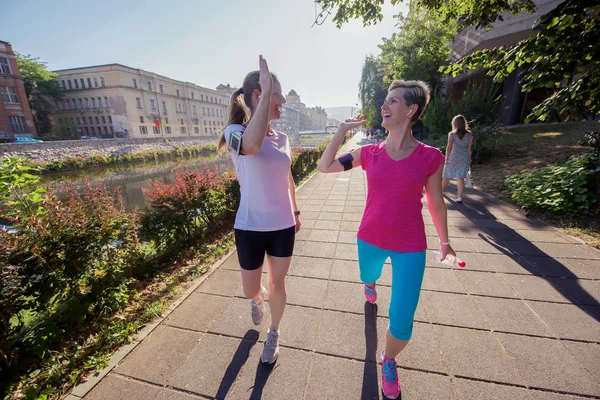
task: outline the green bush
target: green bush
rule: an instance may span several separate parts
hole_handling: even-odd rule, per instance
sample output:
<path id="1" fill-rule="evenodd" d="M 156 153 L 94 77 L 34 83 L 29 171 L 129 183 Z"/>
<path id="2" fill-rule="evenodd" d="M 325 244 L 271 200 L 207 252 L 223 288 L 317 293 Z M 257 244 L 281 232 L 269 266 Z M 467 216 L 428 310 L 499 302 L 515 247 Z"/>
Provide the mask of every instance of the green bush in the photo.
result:
<path id="1" fill-rule="evenodd" d="M 493 158 L 497 149 L 499 141 L 500 124 L 496 122 L 482 125 L 475 123 L 471 124 L 471 129 L 474 139 L 472 161 L 475 164 L 481 164 Z"/>
<path id="2" fill-rule="evenodd" d="M 433 138 L 446 138 L 447 133 L 452 130 L 451 125 L 452 116 L 450 113 L 450 108 L 446 99 L 443 94 L 441 89 L 438 89 L 434 94 L 429 104 L 427 109 L 422 118 L 423 124 L 427 127 Z"/>
<path id="3" fill-rule="evenodd" d="M 579 157 L 573 156 L 563 165 L 553 165 L 543 168 L 528 170 L 519 174 L 508 176 L 505 182 L 514 200 L 521 206 L 528 209 L 538 209 L 558 215 L 564 215 L 573 216 L 590 214 L 596 212 L 593 206 L 597 201 L 594 191 L 594 180 L 596 169 L 589 157 Z"/>
<path id="4" fill-rule="evenodd" d="M 499 89 L 496 85 L 469 83 L 466 88 L 459 101 L 451 105 L 451 118 L 456 115 L 461 114 L 465 117 L 470 124 L 484 125 L 493 123 L 497 117 L 498 102 L 500 98 Z"/>

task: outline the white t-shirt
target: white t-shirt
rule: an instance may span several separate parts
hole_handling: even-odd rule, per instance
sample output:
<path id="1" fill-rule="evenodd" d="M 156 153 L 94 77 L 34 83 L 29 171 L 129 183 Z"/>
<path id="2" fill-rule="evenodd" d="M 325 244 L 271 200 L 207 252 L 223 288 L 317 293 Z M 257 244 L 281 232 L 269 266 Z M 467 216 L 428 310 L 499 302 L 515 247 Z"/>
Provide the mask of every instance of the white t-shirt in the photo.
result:
<path id="1" fill-rule="evenodd" d="M 291 165 L 291 151 L 287 135 L 277 131 L 273 136 L 266 136 L 259 153 L 250 155 L 237 154 L 228 147 L 240 185 L 241 198 L 234 225 L 234 229 L 253 231 L 274 231 L 289 228 L 295 225 L 295 221 L 290 192 L 289 177 Z M 224 134 L 228 144 L 230 132 L 237 131 L 245 131 L 245 126 L 233 124 L 226 127 Z"/>

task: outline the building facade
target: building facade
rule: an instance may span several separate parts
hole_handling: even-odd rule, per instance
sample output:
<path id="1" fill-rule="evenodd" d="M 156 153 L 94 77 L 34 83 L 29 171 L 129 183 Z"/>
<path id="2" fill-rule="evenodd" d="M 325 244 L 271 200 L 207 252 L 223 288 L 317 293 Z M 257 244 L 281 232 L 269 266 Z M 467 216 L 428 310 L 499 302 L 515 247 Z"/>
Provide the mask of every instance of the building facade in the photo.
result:
<path id="1" fill-rule="evenodd" d="M 206 88 L 187 82 L 178 81 L 158 74 L 118 64 L 103 65 L 54 71 L 58 74 L 58 80 L 65 93 L 64 100 L 56 102 L 56 113 L 54 117 L 54 132 L 73 137 L 90 136 L 106 138 L 121 137 L 139 138 L 154 137 L 169 137 L 219 135 L 226 125 L 229 99 L 226 89 L 219 91 Z"/>
<path id="2" fill-rule="evenodd" d="M 324 129 L 328 126 L 327 119 L 328 121 L 328 116 L 325 110 L 321 107 L 312 107 L 307 109 L 308 114 L 310 115 L 312 122 L 312 130 L 318 130 Z"/>
<path id="3" fill-rule="evenodd" d="M 293 143 L 297 143 L 299 138 L 300 116 L 300 112 L 297 108 L 292 105 L 285 103 L 281 110 L 281 116 L 279 120 L 275 120 L 271 121 L 271 124 L 274 129 L 285 133 L 289 136 Z"/>
<path id="4" fill-rule="evenodd" d="M 24 86 L 19 69 L 17 65 L 15 54 L 10 43 L 4 41 L 0 41 L 0 133 L 0 137 L 14 137 L 15 134 L 35 134 L 36 132 L 32 113 L 29 106 Z"/>

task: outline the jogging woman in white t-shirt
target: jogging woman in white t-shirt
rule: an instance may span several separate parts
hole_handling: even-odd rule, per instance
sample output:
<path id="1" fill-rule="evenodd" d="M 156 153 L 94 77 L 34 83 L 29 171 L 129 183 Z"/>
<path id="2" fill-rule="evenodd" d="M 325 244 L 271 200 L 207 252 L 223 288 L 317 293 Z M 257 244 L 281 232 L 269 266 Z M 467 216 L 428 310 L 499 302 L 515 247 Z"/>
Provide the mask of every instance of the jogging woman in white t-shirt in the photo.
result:
<path id="1" fill-rule="evenodd" d="M 288 136 L 271 128 L 270 121 L 280 119 L 281 108 L 285 102 L 279 81 L 269 71 L 266 61 L 260 55 L 259 60 L 260 70 L 251 72 L 246 77 L 241 88 L 231 96 L 229 122 L 218 142 L 219 149 L 227 146 L 232 159 L 240 186 L 241 198 L 235 221 L 235 237 L 245 297 L 251 300 L 252 317 L 254 324 L 259 325 L 263 318 L 265 309 L 264 302 L 268 293 L 261 283 L 263 262 L 266 254 L 268 269 L 269 303 L 272 319 L 261 358 L 263 363 L 272 364 L 278 359 L 279 326 L 286 302 L 285 278 L 289 268 L 294 247 L 295 233 L 300 230 L 299 211 L 296 204 L 295 187 L 291 171 L 291 152 Z M 246 106 L 250 111 L 250 117 L 246 112 Z"/>

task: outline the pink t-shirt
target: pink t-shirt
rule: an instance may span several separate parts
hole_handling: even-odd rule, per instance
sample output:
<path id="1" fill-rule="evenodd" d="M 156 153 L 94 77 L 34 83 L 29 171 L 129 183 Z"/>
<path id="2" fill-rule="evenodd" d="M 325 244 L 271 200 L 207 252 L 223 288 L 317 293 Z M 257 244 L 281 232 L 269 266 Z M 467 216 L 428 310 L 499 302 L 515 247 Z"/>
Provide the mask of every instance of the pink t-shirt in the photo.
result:
<path id="1" fill-rule="evenodd" d="M 410 155 L 404 159 L 395 161 L 390 158 L 386 151 L 383 143 L 363 146 L 361 150 L 361 161 L 362 167 L 366 172 L 368 189 L 365 209 L 357 235 L 358 239 L 381 248 L 398 252 L 417 252 L 426 250 L 427 246 L 426 237 L 422 213 L 422 203 L 423 191 L 427 178 L 436 172 L 445 159 L 442 153 L 436 148 L 420 143 Z"/>

